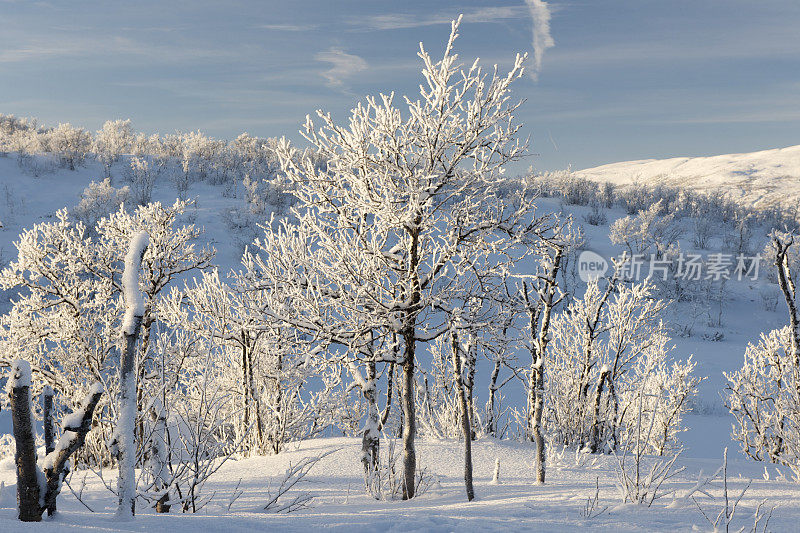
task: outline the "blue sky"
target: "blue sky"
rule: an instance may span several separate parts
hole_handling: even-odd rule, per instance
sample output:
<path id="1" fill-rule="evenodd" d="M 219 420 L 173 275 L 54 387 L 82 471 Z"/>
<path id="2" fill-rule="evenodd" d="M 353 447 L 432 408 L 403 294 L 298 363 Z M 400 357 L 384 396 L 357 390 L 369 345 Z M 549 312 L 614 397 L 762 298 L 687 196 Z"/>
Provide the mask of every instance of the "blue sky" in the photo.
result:
<path id="1" fill-rule="evenodd" d="M 381 92 L 414 93 L 420 80 L 417 52 L 419 40 L 432 52 L 440 51 L 449 31 L 449 19 L 465 14 L 456 49 L 466 62 L 479 55 L 485 64 L 509 65 L 516 52 L 533 52 L 533 20 L 527 2 L 473 1 L 259 1 L 62 1 L 44 2 L 0 0 L 0 113 L 37 117 L 47 125 L 65 121 L 95 130 L 107 119 L 131 118 L 137 130 L 162 133 L 199 129 L 215 137 L 231 138 L 244 131 L 261 136 L 288 136 L 294 139 L 305 115 L 321 107 L 342 119 L 361 96 Z M 553 1 L 548 2 L 553 46 L 545 51 L 540 72 L 517 83 L 515 95 L 527 101 L 518 115 L 531 139 L 531 156 L 517 167 L 538 169 L 581 168 L 620 160 L 752 151 L 800 144 L 800 3 L 796 0 Z"/>

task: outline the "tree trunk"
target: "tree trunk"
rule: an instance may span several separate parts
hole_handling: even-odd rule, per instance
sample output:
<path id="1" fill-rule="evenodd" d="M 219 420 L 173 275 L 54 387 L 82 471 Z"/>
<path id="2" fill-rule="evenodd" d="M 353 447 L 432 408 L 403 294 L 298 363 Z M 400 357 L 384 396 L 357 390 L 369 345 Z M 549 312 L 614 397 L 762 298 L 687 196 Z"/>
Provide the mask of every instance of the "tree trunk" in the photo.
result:
<path id="1" fill-rule="evenodd" d="M 540 367 L 536 372 L 533 380 L 535 388 L 534 401 L 534 408 L 532 420 L 532 431 L 533 439 L 536 445 L 535 465 L 536 477 L 536 482 L 540 484 L 545 483 L 546 456 L 545 443 L 542 428 L 542 422 L 544 406 L 544 369 Z"/>
<path id="2" fill-rule="evenodd" d="M 486 433 L 492 437 L 497 438 L 497 427 L 499 414 L 497 413 L 498 407 L 496 398 L 498 389 L 497 382 L 501 365 L 501 361 L 498 359 L 495 363 L 490 378 L 489 393 L 486 428 L 485 429 Z"/>
<path id="3" fill-rule="evenodd" d="M 790 268 L 788 253 L 790 248 L 793 244 L 793 239 L 782 239 L 775 235 L 773 235 L 773 243 L 776 251 L 775 262 L 777 269 L 779 286 L 784 296 L 788 308 L 790 326 L 792 334 L 791 343 L 793 362 L 796 370 L 800 368 L 800 318 L 795 300 L 796 296 L 796 292 Z"/>
<path id="4" fill-rule="evenodd" d="M 144 410 L 144 383 L 148 372 L 147 357 L 151 330 L 154 319 L 151 314 L 145 311 L 141 324 L 137 338 L 138 342 L 138 364 L 137 366 L 138 374 L 136 378 L 136 405 L 137 413 Z M 142 441 L 145 437 L 145 421 L 144 417 L 137 417 L 135 432 L 137 446 L 143 449 L 145 445 Z"/>
<path id="5" fill-rule="evenodd" d="M 546 451 L 542 428 L 543 410 L 544 412 L 545 361 L 546 349 L 549 342 L 549 329 L 553 307 L 559 302 L 554 302 L 558 273 L 561 267 L 563 255 L 563 247 L 557 247 L 553 259 L 552 265 L 545 280 L 544 292 L 539 295 L 541 307 L 537 305 L 534 310 L 528 294 L 527 285 L 524 286 L 524 295 L 529 311 L 531 336 L 538 325 L 538 333 L 536 339 L 532 341 L 532 364 L 529 385 L 529 408 L 532 408 L 530 422 L 531 436 L 536 445 L 535 466 L 537 483 L 541 484 L 545 483 L 546 467 Z"/>
<path id="6" fill-rule="evenodd" d="M 604 387 L 606 380 L 609 379 L 610 370 L 603 368 L 599 376 L 594 401 L 592 426 L 591 424 L 588 446 L 591 453 L 596 453 L 600 448 L 600 436 L 599 432 L 600 420 L 600 412 Z"/>
<path id="7" fill-rule="evenodd" d="M 151 473 L 154 479 L 154 488 L 158 491 L 166 491 L 158 500 L 155 507 L 157 513 L 169 513 L 171 506 L 166 503 L 170 500 L 169 493 L 169 469 L 168 464 L 170 460 L 167 445 L 167 433 L 166 414 L 163 405 L 156 399 L 150 409 L 150 416 L 153 427 L 151 435 L 150 458 L 150 463 Z"/>
<path id="8" fill-rule="evenodd" d="M 365 489 L 370 490 L 374 480 L 374 475 L 378 467 L 380 448 L 380 418 L 377 403 L 376 374 L 376 366 L 374 361 L 369 361 L 367 365 L 366 385 L 363 391 L 364 397 L 368 405 L 368 409 L 367 420 L 362 439 L 362 461 L 364 469 L 365 481 Z"/>
<path id="9" fill-rule="evenodd" d="M 242 380 L 242 397 L 243 403 L 242 424 L 239 429 L 239 433 L 242 438 L 247 434 L 250 423 L 251 399 L 251 394 L 249 374 L 248 368 L 249 364 L 246 333 L 242 330 L 241 337 L 241 358 Z M 252 451 L 249 445 L 245 451 L 251 453 Z"/>
<path id="10" fill-rule="evenodd" d="M 414 217 L 412 228 L 409 232 L 410 239 L 408 269 L 409 278 L 408 297 L 408 308 L 405 313 L 402 335 L 405 349 L 403 364 L 402 389 L 403 419 L 403 499 L 412 499 L 415 493 L 416 459 L 415 443 L 416 431 L 416 420 L 414 390 L 415 384 L 415 363 L 417 307 L 421 299 L 421 285 L 418 270 L 420 264 L 419 251 L 419 227 L 423 215 L 418 211 Z"/>
<path id="11" fill-rule="evenodd" d="M 133 324 L 129 331 L 123 331 L 125 345 L 121 355 L 119 380 L 120 384 L 119 413 L 116 434 L 119 458 L 118 459 L 119 472 L 118 483 L 118 517 L 123 518 L 132 518 L 135 514 L 135 500 L 136 496 L 135 477 L 136 444 L 135 433 L 137 406 L 137 393 L 135 363 L 135 347 L 142 320 L 141 316 L 134 316 L 132 320 Z"/>
<path id="12" fill-rule="evenodd" d="M 55 450 L 55 431 L 53 417 L 53 401 L 54 391 L 48 384 L 43 388 L 42 395 L 42 401 L 43 423 L 45 446 L 45 455 L 48 455 Z M 47 505 L 47 510 L 48 516 L 52 516 L 56 511 L 55 498 L 52 498 L 52 505 Z"/>
<path id="13" fill-rule="evenodd" d="M 468 419 L 470 429 L 469 436 L 471 440 L 475 440 L 477 436 L 476 428 L 472 425 L 475 419 L 473 395 L 474 387 L 474 378 L 476 369 L 477 351 L 477 345 L 473 334 L 471 331 L 468 346 L 468 352 L 464 353 L 464 357 L 461 366 L 463 374 L 463 383 L 468 411 Z"/>
<path id="14" fill-rule="evenodd" d="M 380 429 L 383 429 L 389 417 L 391 408 L 394 386 L 394 377 L 395 363 L 388 363 L 389 367 L 388 369 L 387 384 L 386 404 L 381 416 L 380 425 Z"/>
<path id="15" fill-rule="evenodd" d="M 10 398 L 13 426 L 13 432 L 16 444 L 15 462 L 16 466 L 18 515 L 19 520 L 26 522 L 40 522 L 42 513 L 39 501 L 40 493 L 34 435 L 31 416 L 29 385 L 11 387 Z M 12 366 L 12 372 L 16 371 Z"/>
<path id="16" fill-rule="evenodd" d="M 796 377 L 800 371 L 800 320 L 796 303 L 796 288 L 793 281 L 789 261 L 788 252 L 794 242 L 792 237 L 782 237 L 778 234 L 773 234 L 772 238 L 775 251 L 775 265 L 777 269 L 778 281 L 779 286 L 784 296 L 789 316 L 789 324 L 791 331 L 791 343 L 793 370 Z M 776 433 L 776 444 L 770 454 L 772 462 L 777 462 L 777 458 L 783 453 L 784 445 L 782 436 L 784 427 L 784 420 L 782 416 L 778 424 L 780 429 Z"/>
<path id="17" fill-rule="evenodd" d="M 42 391 L 43 426 L 44 431 L 45 449 L 46 455 L 52 452 L 55 448 L 55 434 L 53 418 L 53 402 L 54 390 L 47 384 Z"/>
<path id="18" fill-rule="evenodd" d="M 526 437 L 529 442 L 535 442 L 534 429 L 534 417 L 536 400 L 537 372 L 535 368 L 536 361 L 535 359 L 528 377 L 527 392 L 527 420 L 528 426 L 526 429 Z"/>
<path id="19" fill-rule="evenodd" d="M 402 386 L 403 426 L 402 436 L 403 450 L 403 499 L 410 499 L 414 497 L 415 491 L 416 460 L 415 443 L 416 429 L 414 392 L 415 366 L 415 335 L 413 330 L 404 335 L 405 347 L 405 358 L 403 363 Z"/>
<path id="20" fill-rule="evenodd" d="M 534 416 L 537 393 L 537 368 L 543 364 L 538 351 L 538 345 L 534 336 L 538 328 L 541 311 L 541 306 L 539 301 L 535 302 L 529 297 L 527 284 L 522 286 L 529 319 L 529 326 L 531 338 L 531 367 L 527 387 L 527 420 L 526 437 L 529 442 L 535 442 L 534 429 Z"/>
<path id="21" fill-rule="evenodd" d="M 472 429 L 470 419 L 471 409 L 467 402 L 463 378 L 460 350 L 457 334 L 454 329 L 451 333 L 451 348 L 454 373 L 454 382 L 461 413 L 461 418 L 462 432 L 464 439 L 464 476 L 466 492 L 468 501 L 472 501 L 474 497 L 472 456 L 471 444 L 472 438 Z"/>
<path id="22" fill-rule="evenodd" d="M 283 367 L 282 364 L 282 355 L 278 353 L 276 359 L 276 366 L 274 383 L 275 387 L 272 398 L 273 404 L 272 408 L 273 414 L 273 422 L 271 440 L 272 450 L 277 455 L 281 450 L 285 432 L 284 433 L 285 426 L 284 415 L 282 411 L 282 403 L 283 399 L 282 390 L 282 383 L 281 379 Z"/>
<path id="23" fill-rule="evenodd" d="M 264 439 L 263 430 L 263 421 L 261 413 L 259 397 L 255 380 L 254 363 L 254 353 L 256 341 L 254 340 L 251 344 L 248 352 L 248 374 L 247 376 L 250 399 L 250 404 L 253 414 L 256 433 L 256 445 L 258 452 L 262 451 Z"/>
<path id="24" fill-rule="evenodd" d="M 48 454 L 44 462 L 44 475 L 46 483 L 46 490 L 44 496 L 44 504 L 49 516 L 55 515 L 57 497 L 60 493 L 62 480 L 67 470 L 67 464 L 70 457 L 83 446 L 86 437 L 92 427 L 93 415 L 103 393 L 103 388 L 96 384 L 89 394 L 83 401 L 80 407 L 82 415 L 75 425 L 64 425 L 61 437 L 56 447 L 57 451 Z"/>

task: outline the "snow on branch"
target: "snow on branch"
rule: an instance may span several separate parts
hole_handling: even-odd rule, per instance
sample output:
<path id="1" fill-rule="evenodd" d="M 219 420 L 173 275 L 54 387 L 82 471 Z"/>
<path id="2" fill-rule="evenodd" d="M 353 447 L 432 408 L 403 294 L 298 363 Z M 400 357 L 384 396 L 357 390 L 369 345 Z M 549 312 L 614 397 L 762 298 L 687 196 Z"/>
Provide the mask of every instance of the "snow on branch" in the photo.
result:
<path id="1" fill-rule="evenodd" d="M 11 371 L 7 386 L 9 391 L 14 388 L 27 387 L 31 387 L 31 367 L 29 362 L 21 359 L 15 359 L 11 365 Z"/>
<path id="2" fill-rule="evenodd" d="M 139 289 L 138 279 L 143 255 L 149 243 L 149 234 L 145 231 L 140 231 L 132 237 L 128 252 L 125 258 L 125 267 L 122 280 L 125 305 L 126 309 L 123 324 L 123 332 L 129 335 L 134 334 L 135 322 L 134 317 L 142 317 L 144 313 L 144 302 L 142 294 Z"/>
<path id="3" fill-rule="evenodd" d="M 53 451 L 47 454 L 42 465 L 45 476 L 44 507 L 48 510 L 48 514 L 53 514 L 56 509 L 56 499 L 60 492 L 69 459 L 84 443 L 87 435 L 91 429 L 94 412 L 104 392 L 104 386 L 97 381 L 90 388 L 85 398 L 74 412 L 64 418 L 62 422 L 63 432 Z"/>
<path id="4" fill-rule="evenodd" d="M 54 450 L 45 457 L 42 467 L 45 471 L 57 465 L 64 451 L 73 448 L 78 449 L 91 427 L 93 413 L 105 389 L 99 381 L 92 385 L 78 408 L 73 412 L 63 417 L 62 422 L 62 434 L 57 443 Z M 73 452 L 69 450 L 64 460 Z"/>

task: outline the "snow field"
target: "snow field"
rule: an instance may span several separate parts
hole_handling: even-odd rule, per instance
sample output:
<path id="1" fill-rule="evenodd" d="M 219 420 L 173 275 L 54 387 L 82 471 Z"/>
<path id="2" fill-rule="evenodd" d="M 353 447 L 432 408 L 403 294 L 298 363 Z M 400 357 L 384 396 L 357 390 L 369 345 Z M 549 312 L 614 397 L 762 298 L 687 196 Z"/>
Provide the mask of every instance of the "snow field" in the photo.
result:
<path id="1" fill-rule="evenodd" d="M 587 456 L 568 451 L 562 455 L 551 453 L 547 484 L 533 484 L 533 446 L 525 443 L 485 439 L 473 443 L 476 501 L 466 503 L 461 475 L 462 445 L 454 441 L 418 441 L 420 462 L 436 479 L 425 494 L 410 501 L 377 501 L 363 492 L 359 439 L 322 437 L 301 443 L 278 455 L 229 461 L 206 488 L 216 496 L 199 514 L 156 515 L 152 509 L 139 507 L 135 522 L 122 523 L 115 521 L 116 499 L 91 473 L 86 479 L 83 499 L 95 512 L 90 512 L 65 489 L 59 501 L 59 516 L 36 525 L 15 521 L 14 471 L 7 459 L 0 464 L 0 482 L 6 484 L 0 497 L 0 530 L 5 532 L 28 531 L 163 531 L 249 531 L 256 530 L 309 531 L 321 528 L 341 532 L 382 531 L 564 531 L 589 530 L 608 531 L 709 531 L 710 527 L 693 503 L 679 498 L 694 485 L 701 471 L 710 476 L 719 466 L 722 459 L 678 459 L 688 469 L 665 488 L 677 491 L 678 501 L 669 496 L 656 501 L 652 507 L 619 503 L 612 456 Z M 737 496 L 752 477 L 753 482 L 743 498 L 734 520 L 734 526 L 749 529 L 756 506 L 764 497 L 777 506 L 770 521 L 770 531 L 791 531 L 800 517 L 800 492 L 793 482 L 775 479 L 780 468 L 769 465 L 770 481 L 763 480 L 764 466 L 745 461 L 732 454 L 729 460 L 729 491 Z M 290 463 L 334 450 L 319 462 L 297 490 L 310 492 L 315 497 L 311 508 L 288 514 L 269 514 L 261 511 L 270 482 L 277 483 Z M 588 521 L 581 514 L 588 498 L 593 497 L 599 478 L 599 507 L 609 509 Z M 707 512 L 717 513 L 721 502 L 721 485 L 711 491 L 716 501 L 700 495 L 697 500 Z M 491 483 L 496 458 L 500 458 L 500 485 Z M 85 473 L 77 472 L 69 482 L 77 492 Z M 230 504 L 237 487 L 245 493 Z M 114 483 L 114 471 L 108 471 L 107 482 Z"/>

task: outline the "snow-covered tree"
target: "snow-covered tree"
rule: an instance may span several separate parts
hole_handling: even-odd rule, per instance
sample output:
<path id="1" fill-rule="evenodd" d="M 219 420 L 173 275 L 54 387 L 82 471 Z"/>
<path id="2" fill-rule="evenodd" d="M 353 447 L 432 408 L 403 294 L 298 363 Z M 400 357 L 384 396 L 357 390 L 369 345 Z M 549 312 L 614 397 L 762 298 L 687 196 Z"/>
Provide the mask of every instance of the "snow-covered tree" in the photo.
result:
<path id="1" fill-rule="evenodd" d="M 10 152 L 19 151 L 24 144 L 24 139 L 36 134 L 38 129 L 38 125 L 36 119 L 32 119 L 17 117 L 13 115 L 8 115 L 0 114 L 0 156 L 5 156 Z"/>
<path id="2" fill-rule="evenodd" d="M 416 472 L 415 357 L 418 342 L 426 342 L 447 331 L 447 323 L 431 318 L 432 308 L 446 298 L 463 271 L 491 249 L 500 228 L 511 231 L 530 220 L 530 204 L 512 210 L 495 193 L 503 165 L 522 156 L 524 146 L 514 139 L 520 127 L 512 122 L 518 104 L 509 102 L 509 86 L 522 75 L 524 57 L 517 57 L 508 75 L 487 74 L 475 63 L 463 70 L 452 50 L 459 22 L 455 22 L 441 61 L 434 61 L 421 46 L 424 82 L 418 99 L 405 98 L 406 116 L 394 104 L 394 95 L 369 97 L 355 108 L 346 126 L 339 126 L 328 113 L 317 112 L 323 126 L 318 130 L 309 116 L 303 132 L 315 152 L 328 163 L 322 168 L 283 141 L 277 150 L 285 175 L 293 182 L 300 205 L 294 212 L 301 224 L 311 229 L 328 268 L 325 274 L 331 282 L 323 288 L 309 283 L 307 288 L 325 298 L 340 298 L 352 315 L 360 315 L 367 329 L 381 328 L 384 335 L 396 335 L 403 348 L 397 361 L 402 368 L 403 454 L 404 498 L 414 497 Z"/>
<path id="3" fill-rule="evenodd" d="M 129 249 L 125 257 L 125 265 L 122 277 L 122 289 L 125 312 L 121 328 L 123 340 L 119 365 L 119 387 L 118 414 L 112 442 L 112 451 L 117 457 L 119 469 L 117 491 L 119 502 L 117 513 L 118 517 L 124 519 L 131 519 L 135 512 L 136 489 L 135 478 L 136 453 L 135 432 L 137 414 L 136 353 L 136 346 L 140 333 L 145 310 L 144 298 L 139 288 L 139 280 L 142 258 L 149 243 L 149 235 L 144 231 L 140 231 L 131 238 Z"/>
<path id="4" fill-rule="evenodd" d="M 545 402 L 545 377 L 547 370 L 546 355 L 550 337 L 551 318 L 554 308 L 562 301 L 563 293 L 558 286 L 558 276 L 563 264 L 564 256 L 580 237 L 570 232 L 569 225 L 558 229 L 555 236 L 542 240 L 544 244 L 537 271 L 531 280 L 523 280 L 521 292 L 522 300 L 527 316 L 529 338 L 528 349 L 531 354 L 531 363 L 528 376 L 526 413 L 527 417 L 526 435 L 528 439 L 536 443 L 536 483 L 545 483 L 545 443 L 543 421 Z"/>
<path id="5" fill-rule="evenodd" d="M 0 336 L 4 349 L 0 358 L 0 365 L 7 366 L 12 358 L 23 358 L 30 362 L 35 374 L 63 396 L 70 397 L 83 391 L 94 381 L 102 381 L 113 398 L 117 391 L 116 378 L 118 333 L 123 316 L 122 287 L 123 261 L 132 235 L 143 230 L 150 234 L 150 243 L 144 255 L 141 289 L 145 296 L 141 335 L 137 351 L 137 406 L 143 407 L 146 399 L 160 386 L 151 371 L 157 369 L 150 348 L 150 340 L 162 291 L 176 278 L 194 270 L 206 268 L 214 252 L 208 249 L 197 249 L 194 244 L 201 231 L 192 225 L 179 225 L 179 217 L 187 205 L 184 201 L 167 207 L 155 204 L 139 207 L 133 214 L 121 210 L 100 220 L 90 236 L 83 223 L 71 220 L 65 209 L 57 212 L 55 222 L 41 223 L 22 233 L 17 244 L 17 257 L 0 274 L 0 284 L 6 289 L 16 289 L 18 293 L 9 312 L 2 316 Z M 98 464 L 109 460 L 105 443 L 109 437 L 107 424 L 101 424 L 99 431 L 90 435 L 86 450 Z M 114 404 L 102 403 L 100 410 L 113 409 Z M 112 418 L 113 411 L 104 413 L 104 419 Z"/>
<path id="6" fill-rule="evenodd" d="M 627 216 L 617 220 L 611 225 L 609 235 L 612 243 L 625 245 L 630 256 L 653 253 L 660 258 L 665 250 L 671 245 L 675 243 L 680 235 L 680 228 L 673 223 L 674 214 L 660 215 L 664 208 L 664 201 L 660 200 L 646 209 L 640 210 L 636 217 Z"/>
<path id="7" fill-rule="evenodd" d="M 95 133 L 93 149 L 98 159 L 102 164 L 104 168 L 104 178 L 111 178 L 111 166 L 116 163 L 121 155 L 129 152 L 133 138 L 133 133 L 130 119 L 124 120 L 120 120 L 107 121 L 103 124 L 102 128 Z"/>
<path id="8" fill-rule="evenodd" d="M 667 331 L 659 316 L 667 303 L 652 297 L 653 286 L 648 283 L 628 285 L 619 281 L 615 272 L 603 290 L 597 280 L 589 283 L 583 297 L 553 318 L 548 360 L 550 371 L 547 382 L 548 424 L 558 440 L 567 445 L 585 448 L 592 452 L 613 450 L 621 443 L 632 421 L 632 405 L 644 398 L 644 416 L 656 427 L 645 444 L 653 453 L 663 453 L 675 443 L 683 415 L 688 408 L 687 399 L 695 393 L 699 379 L 693 375 L 694 363 L 690 360 L 670 364 Z"/>
<path id="9" fill-rule="evenodd" d="M 119 188 L 112 187 L 110 178 L 106 178 L 101 182 L 92 181 L 83 191 L 80 202 L 71 210 L 71 214 L 89 229 L 93 229 L 100 219 L 119 209 L 130 198 L 130 188 L 126 186 Z"/>
<path id="10" fill-rule="evenodd" d="M 796 235 L 777 231 L 772 233 L 768 250 L 776 267 L 778 282 L 786 302 L 788 314 L 788 325 L 762 335 L 758 343 L 748 345 L 744 355 L 744 363 L 741 369 L 725 375 L 728 380 L 726 405 L 737 420 L 731 437 L 740 442 L 743 453 L 754 459 L 786 464 L 800 473 L 800 317 L 798 313 L 793 254 Z"/>
<path id="11" fill-rule="evenodd" d="M 274 299 L 275 293 L 223 280 L 216 270 L 203 274 L 179 290 L 175 289 L 160 307 L 161 316 L 173 329 L 187 332 L 208 344 L 209 355 L 214 363 L 227 370 L 220 378 L 236 400 L 232 405 L 231 420 L 235 420 L 236 438 L 241 440 L 243 449 L 249 453 L 279 453 L 287 442 L 300 440 L 320 430 L 326 425 L 321 419 L 336 381 L 312 354 L 317 349 L 315 339 L 266 315 L 264 311 L 286 306 L 286 302 Z"/>
<path id="12" fill-rule="evenodd" d="M 150 202 L 152 197 L 152 193 L 157 175 L 149 160 L 143 157 L 134 156 L 130 158 L 129 165 L 127 169 L 127 177 L 131 184 L 131 194 L 135 202 L 139 205 L 144 205 Z"/>
<path id="13" fill-rule="evenodd" d="M 90 152 L 92 145 L 92 138 L 90 133 L 83 129 L 74 127 L 67 123 L 62 123 L 47 133 L 47 144 L 50 151 L 60 156 L 63 165 L 68 167 L 71 170 L 75 170 L 75 165 L 83 162 L 86 156 Z"/>

